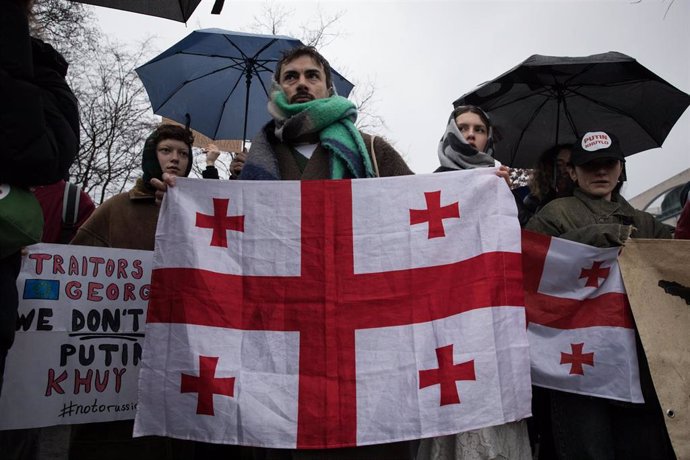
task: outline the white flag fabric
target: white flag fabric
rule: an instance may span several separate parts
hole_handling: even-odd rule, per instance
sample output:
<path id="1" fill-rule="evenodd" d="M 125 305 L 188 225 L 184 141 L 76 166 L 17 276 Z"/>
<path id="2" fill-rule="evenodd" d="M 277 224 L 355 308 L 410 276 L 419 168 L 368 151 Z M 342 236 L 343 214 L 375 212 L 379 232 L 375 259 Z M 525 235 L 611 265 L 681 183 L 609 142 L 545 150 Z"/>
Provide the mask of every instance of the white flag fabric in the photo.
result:
<path id="1" fill-rule="evenodd" d="M 441 174 L 364 180 L 255 182 L 180 180 L 165 198 L 159 219 L 136 422 L 135 435 L 162 435 L 208 442 L 283 448 L 330 448 L 382 443 L 447 434 L 519 420 L 530 415 L 529 358 L 522 287 L 519 226 L 512 194 L 492 169 Z"/>
<path id="2" fill-rule="evenodd" d="M 617 260 L 619 248 L 598 248 L 570 241 L 523 231 L 523 265 L 533 385 L 574 393 L 639 403 L 644 401 L 640 386 L 634 325 Z"/>

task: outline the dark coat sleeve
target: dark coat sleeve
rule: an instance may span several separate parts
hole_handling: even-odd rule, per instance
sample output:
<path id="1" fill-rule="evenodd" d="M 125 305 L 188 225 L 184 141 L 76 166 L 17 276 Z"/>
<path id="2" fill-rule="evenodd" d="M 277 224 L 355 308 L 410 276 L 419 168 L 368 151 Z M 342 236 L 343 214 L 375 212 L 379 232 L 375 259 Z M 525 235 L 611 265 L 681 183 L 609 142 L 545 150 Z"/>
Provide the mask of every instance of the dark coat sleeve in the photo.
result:
<path id="1" fill-rule="evenodd" d="M 219 174 L 218 169 L 214 166 L 206 166 L 206 167 L 202 172 L 202 178 L 207 179 L 219 179 Z"/>
<path id="2" fill-rule="evenodd" d="M 0 0 L 0 6 L 3 12 L 0 16 L 0 121 L 0 135 L 5 143 L 0 151 L 0 182 L 26 186 L 31 185 L 45 185 L 56 182 L 65 177 L 77 153 L 79 145 L 79 124 L 77 100 L 65 80 L 67 65 L 62 56 L 50 46 L 29 36 L 27 19 L 18 4 L 9 0 Z"/>

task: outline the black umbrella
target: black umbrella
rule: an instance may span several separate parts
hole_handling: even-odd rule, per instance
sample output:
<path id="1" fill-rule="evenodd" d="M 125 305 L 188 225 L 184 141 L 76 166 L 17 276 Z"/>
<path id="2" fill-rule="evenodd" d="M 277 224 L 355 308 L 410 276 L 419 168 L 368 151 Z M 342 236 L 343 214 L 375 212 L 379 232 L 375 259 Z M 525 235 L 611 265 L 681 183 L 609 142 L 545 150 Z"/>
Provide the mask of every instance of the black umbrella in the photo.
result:
<path id="1" fill-rule="evenodd" d="M 201 0 L 71 0 L 76 2 L 111 8 L 164 18 L 186 23 L 188 19 L 199 4 Z M 212 13 L 219 14 L 223 5 L 223 0 L 216 0 Z"/>
<path id="2" fill-rule="evenodd" d="M 453 106 L 478 105 L 488 113 L 497 131 L 496 159 L 512 167 L 533 167 L 541 153 L 555 144 L 573 142 L 586 132 L 602 130 L 616 134 L 626 156 L 660 146 L 690 103 L 690 96 L 674 87 L 628 56 L 616 51 L 584 57 L 559 57 L 534 55 L 504 74 L 456 100 Z"/>

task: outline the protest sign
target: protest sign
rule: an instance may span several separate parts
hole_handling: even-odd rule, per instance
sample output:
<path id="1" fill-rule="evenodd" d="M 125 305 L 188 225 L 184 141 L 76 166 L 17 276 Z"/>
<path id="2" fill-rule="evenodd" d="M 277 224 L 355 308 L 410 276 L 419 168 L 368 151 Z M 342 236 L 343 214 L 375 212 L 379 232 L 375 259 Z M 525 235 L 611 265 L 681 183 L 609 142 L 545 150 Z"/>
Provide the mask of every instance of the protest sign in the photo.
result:
<path id="1" fill-rule="evenodd" d="M 660 240 L 634 239 L 626 243 L 620 257 L 621 270 L 638 330 L 642 341 L 666 424 L 677 458 L 682 459 L 690 458 L 690 275 L 688 261 L 690 257 L 690 240 Z"/>
<path id="2" fill-rule="evenodd" d="M 16 338 L 7 358 L 2 396 L 0 400 L 0 430 L 127 419 L 134 418 L 137 402 L 137 377 L 143 349 L 144 329 L 150 285 L 151 252 L 77 246 L 38 244 L 28 248 L 29 252 L 23 259 L 17 285 L 20 299 Z"/>

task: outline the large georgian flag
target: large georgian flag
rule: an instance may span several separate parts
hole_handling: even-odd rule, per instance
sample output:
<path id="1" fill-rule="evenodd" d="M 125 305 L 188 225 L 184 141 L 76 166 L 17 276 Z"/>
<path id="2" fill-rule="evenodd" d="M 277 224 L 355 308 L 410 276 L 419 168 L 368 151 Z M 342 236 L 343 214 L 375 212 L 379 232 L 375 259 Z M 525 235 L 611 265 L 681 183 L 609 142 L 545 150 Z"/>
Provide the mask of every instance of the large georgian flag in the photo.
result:
<path id="1" fill-rule="evenodd" d="M 533 385 L 574 393 L 632 402 L 644 402 L 640 387 L 634 325 L 630 308 L 617 260 L 619 248 L 599 248 L 523 230 L 523 266 Z"/>
<path id="2" fill-rule="evenodd" d="M 323 448 L 375 444 L 458 432 L 518 420 L 530 415 L 529 358 L 521 276 L 520 233 L 513 197 L 492 169 L 418 176 L 360 180 L 256 182 L 180 180 L 164 200 L 158 225 L 144 357 L 140 376 L 135 435 L 162 435 L 210 442 L 284 448 Z"/>

